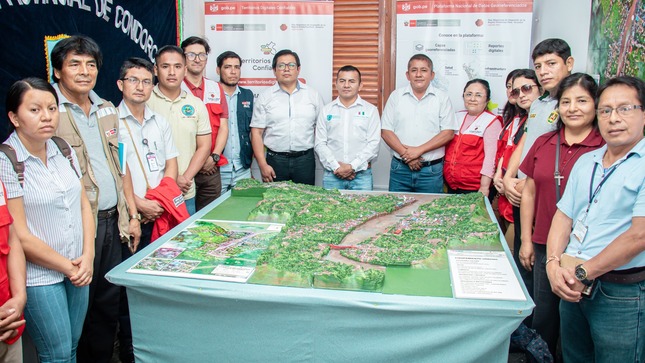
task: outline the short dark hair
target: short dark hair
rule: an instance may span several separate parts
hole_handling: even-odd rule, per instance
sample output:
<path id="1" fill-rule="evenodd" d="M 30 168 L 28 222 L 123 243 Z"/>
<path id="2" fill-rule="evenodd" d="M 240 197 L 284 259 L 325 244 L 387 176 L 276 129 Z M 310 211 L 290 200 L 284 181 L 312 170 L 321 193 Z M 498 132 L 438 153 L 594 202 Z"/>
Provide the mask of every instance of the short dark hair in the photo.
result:
<path id="1" fill-rule="evenodd" d="M 338 77 L 341 72 L 357 72 L 359 84 L 362 82 L 361 74 L 360 70 L 356 67 L 352 65 L 345 65 L 339 69 L 336 76 Z"/>
<path id="2" fill-rule="evenodd" d="M 278 51 L 275 55 L 272 61 L 272 68 L 275 72 L 277 65 L 277 61 L 279 57 L 287 55 L 291 55 L 295 58 L 297 67 L 301 67 L 300 59 L 297 53 L 291 50 L 287 49 L 283 49 L 283 50 Z"/>
<path id="3" fill-rule="evenodd" d="M 532 55 L 532 60 L 535 61 L 539 57 L 548 54 L 555 54 L 562 58 L 565 63 L 571 55 L 571 49 L 567 42 L 561 39 L 557 38 L 550 38 L 544 40 L 537 44 L 533 50 Z"/>
<path id="4" fill-rule="evenodd" d="M 159 49 L 155 55 L 155 63 L 157 63 L 160 57 L 165 53 L 170 53 L 174 52 L 180 54 L 184 60 L 185 63 L 186 58 L 183 49 L 175 45 L 165 45 Z"/>
<path id="5" fill-rule="evenodd" d="M 586 90 L 594 101 L 594 104 L 597 104 L 596 94 L 598 93 L 598 86 L 595 80 L 589 75 L 585 73 L 575 73 L 568 76 L 562 80 L 556 93 L 555 97 L 558 101 L 558 106 L 565 91 L 576 86 L 579 86 Z M 558 128 L 562 128 L 564 125 L 560 115 L 557 124 Z M 597 118 L 594 113 L 593 127 L 597 127 Z"/>
<path id="6" fill-rule="evenodd" d="M 218 56 L 216 61 L 217 67 L 217 68 L 221 68 L 225 60 L 231 58 L 235 58 L 239 60 L 240 62 L 240 66 L 242 65 L 242 61 L 240 56 L 236 53 L 232 51 L 225 51 Z"/>
<path id="7" fill-rule="evenodd" d="M 119 75 L 119 79 L 123 79 L 126 75 L 128 71 L 133 68 L 142 68 L 150 72 L 154 76 L 154 68 L 153 64 L 149 61 L 145 59 L 136 57 L 131 57 L 124 61 L 120 69 Z"/>
<path id="8" fill-rule="evenodd" d="M 196 36 L 192 36 L 187 38 L 181 43 L 181 47 L 185 52 L 185 48 L 191 45 L 196 44 L 202 45 L 205 49 L 205 53 L 209 54 L 211 49 L 207 41 L 203 38 Z"/>
<path id="9" fill-rule="evenodd" d="M 427 55 L 419 53 L 412 56 L 409 60 L 407 65 L 407 69 L 409 69 L 411 64 L 413 60 L 418 60 L 425 61 L 427 62 L 429 66 L 431 71 L 433 71 L 433 63 L 431 59 Z"/>
<path id="10" fill-rule="evenodd" d="M 483 79 L 476 78 L 471 80 L 467 82 L 464 88 L 464 92 L 470 85 L 475 84 L 481 84 L 485 89 L 487 99 L 485 100 L 489 101 L 491 96 L 491 94 L 489 82 Z"/>
<path id="11" fill-rule="evenodd" d="M 43 79 L 34 77 L 29 77 L 15 82 L 9 89 L 5 101 L 5 107 L 7 112 L 17 112 L 24 99 L 24 95 L 30 90 L 38 90 L 51 93 L 54 97 L 58 105 L 59 100 L 57 93 L 52 85 Z M 12 122 L 8 122 L 8 131 L 12 132 L 15 128 Z"/>
<path id="12" fill-rule="evenodd" d="M 97 43 L 92 39 L 83 35 L 76 35 L 60 40 L 53 48 L 51 55 L 51 62 L 54 69 L 61 70 L 64 62 L 68 54 L 72 53 L 80 55 L 89 55 L 96 61 L 97 69 L 101 68 L 103 59 L 101 50 Z M 59 81 L 54 72 L 54 79 L 57 83 Z"/>
<path id="13" fill-rule="evenodd" d="M 618 76 L 608 80 L 598 89 L 597 94 L 597 99 L 599 100 L 601 95 L 609 87 L 622 85 L 636 90 L 639 101 L 641 106 L 645 106 L 645 81 L 639 78 L 631 76 Z"/>

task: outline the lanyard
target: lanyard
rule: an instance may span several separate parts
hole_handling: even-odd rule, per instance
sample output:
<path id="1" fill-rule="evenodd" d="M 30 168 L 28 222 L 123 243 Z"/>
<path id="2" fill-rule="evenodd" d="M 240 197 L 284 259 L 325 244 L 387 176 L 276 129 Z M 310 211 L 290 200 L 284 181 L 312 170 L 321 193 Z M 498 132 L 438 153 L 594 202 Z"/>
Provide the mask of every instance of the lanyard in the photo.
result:
<path id="1" fill-rule="evenodd" d="M 594 180 L 596 171 L 597 171 L 598 163 L 595 163 L 590 183 L 589 192 L 589 203 L 587 207 L 586 212 L 588 213 L 593 200 L 598 194 L 601 188 L 606 181 L 614 172 L 620 165 L 629 159 L 633 153 L 631 153 L 619 163 L 610 168 L 610 169 L 604 176 L 601 180 L 599 184 L 596 188 L 592 194 L 593 184 Z"/>

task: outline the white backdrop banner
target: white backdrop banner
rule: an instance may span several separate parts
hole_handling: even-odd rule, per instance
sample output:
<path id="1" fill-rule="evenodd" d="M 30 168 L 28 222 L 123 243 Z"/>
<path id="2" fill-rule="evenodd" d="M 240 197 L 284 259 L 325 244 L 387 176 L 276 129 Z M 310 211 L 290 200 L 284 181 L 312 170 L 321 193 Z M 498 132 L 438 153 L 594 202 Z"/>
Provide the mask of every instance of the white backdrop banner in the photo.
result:
<path id="1" fill-rule="evenodd" d="M 242 77 L 239 84 L 252 90 L 256 95 L 276 82 L 271 65 L 274 54 L 283 49 L 290 49 L 298 54 L 301 62 L 300 81 L 310 85 L 320 93 L 325 102 L 330 102 L 332 94 L 333 44 L 333 1 L 319 0 L 317 1 L 219 1 L 205 2 L 205 35 L 213 49 L 207 75 L 211 79 L 218 80 L 215 59 L 222 51 L 231 50 L 239 54 L 242 59 Z"/>
<path id="2" fill-rule="evenodd" d="M 433 84 L 439 88 L 448 91 L 456 111 L 464 108 L 462 94 L 466 82 L 475 78 L 487 79 L 491 87 L 491 108 L 500 112 L 506 102 L 505 80 L 508 73 L 517 68 L 525 68 L 529 67 L 533 0 L 474 0 L 398 1 L 397 3 L 397 48 L 396 71 L 397 87 L 403 86 L 408 82 L 406 78 L 407 62 L 412 55 L 419 53 L 425 54 L 431 58 L 434 64 L 435 79 Z"/>

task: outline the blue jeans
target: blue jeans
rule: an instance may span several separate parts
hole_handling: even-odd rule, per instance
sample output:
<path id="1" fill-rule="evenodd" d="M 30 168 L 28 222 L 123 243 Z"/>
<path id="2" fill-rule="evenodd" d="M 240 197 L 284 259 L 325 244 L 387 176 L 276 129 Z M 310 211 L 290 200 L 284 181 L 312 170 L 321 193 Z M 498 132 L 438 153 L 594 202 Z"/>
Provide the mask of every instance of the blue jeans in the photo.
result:
<path id="1" fill-rule="evenodd" d="M 389 191 L 394 192 L 438 193 L 443 193 L 443 162 L 422 168 L 418 171 L 413 171 L 404 163 L 393 157 L 391 161 L 389 187 Z"/>
<path id="2" fill-rule="evenodd" d="M 75 363 L 77 346 L 82 330 L 88 306 L 89 296 L 89 286 L 76 287 L 66 278 L 62 282 L 51 285 L 27 287 L 27 302 L 24 310 L 26 322 L 26 328 L 34 343 L 41 363 Z"/>
<path id="3" fill-rule="evenodd" d="M 560 304 L 561 328 L 561 336 L 564 361 L 568 363 L 587 362 L 601 363 L 606 362 L 645 362 L 645 281 L 632 284 L 618 284 L 599 281 L 592 299 L 583 298 L 579 303 L 573 303 L 562 300 Z"/>
<path id="4" fill-rule="evenodd" d="M 222 189 L 222 193 L 224 193 L 235 186 L 238 181 L 244 179 L 248 179 L 252 177 L 250 168 L 245 169 L 241 169 L 234 171 L 232 166 L 221 167 L 220 170 Z"/>
<path id="5" fill-rule="evenodd" d="M 372 169 L 367 169 L 362 171 L 357 172 L 355 177 L 352 181 L 339 178 L 330 171 L 326 170 L 324 171 L 323 182 L 323 188 L 328 189 L 357 190 L 365 190 L 369 191 L 373 189 L 373 184 Z"/>
<path id="6" fill-rule="evenodd" d="M 187 209 L 188 212 L 191 216 L 196 213 L 196 208 L 195 197 L 194 197 L 190 199 L 185 199 L 185 202 Z"/>

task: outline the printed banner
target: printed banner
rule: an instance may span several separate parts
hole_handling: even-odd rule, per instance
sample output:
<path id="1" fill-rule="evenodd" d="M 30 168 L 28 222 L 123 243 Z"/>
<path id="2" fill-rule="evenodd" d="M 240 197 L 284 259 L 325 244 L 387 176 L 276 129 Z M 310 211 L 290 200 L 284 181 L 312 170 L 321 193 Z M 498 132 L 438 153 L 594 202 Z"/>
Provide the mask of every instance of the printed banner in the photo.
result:
<path id="1" fill-rule="evenodd" d="M 331 101 L 332 90 L 333 48 L 333 1 L 319 0 L 317 1 L 214 1 L 205 3 L 205 35 L 214 49 L 213 53 L 214 57 L 227 50 L 231 50 L 240 55 L 243 64 L 241 74 L 240 85 L 251 89 L 256 96 L 266 88 L 276 83 L 271 65 L 274 54 L 283 49 L 290 49 L 298 54 L 301 62 L 300 81 L 309 85 L 318 91 L 326 102 Z M 207 69 L 207 76 L 215 80 L 219 80 L 214 66 Z"/>
<path id="2" fill-rule="evenodd" d="M 407 84 L 406 73 L 408 60 L 412 55 L 420 53 L 425 54 L 433 61 L 435 76 L 433 83 L 436 87 L 448 91 L 455 111 L 464 109 L 462 95 L 465 84 L 471 79 L 480 78 L 487 80 L 491 87 L 491 102 L 489 106 L 493 112 L 500 112 L 506 102 L 505 80 L 508 73 L 515 68 L 528 68 L 530 57 L 531 29 L 533 0 L 527 0 L 447 0 L 425 1 L 397 1 L 397 49 L 396 70 L 397 88 Z"/>
<path id="3" fill-rule="evenodd" d="M 177 44 L 178 36 L 178 2 L 174 0 L 141 0 L 137 1 L 117 0 L 49 0 L 31 1 L 0 1 L 0 33 L 2 37 L 0 44 L 2 59 L 0 63 L 0 99 L 4 100 L 9 87 L 17 80 L 32 76 L 51 79 L 52 70 L 49 65 L 49 56 L 56 42 L 69 35 L 86 35 L 94 39 L 101 48 L 104 59 L 95 90 L 100 96 L 116 103 L 121 101 L 121 94 L 116 86 L 120 66 L 125 59 L 132 56 L 141 57 L 153 61 L 157 49 L 167 44 Z M 6 136 L 6 114 L 3 100 L 0 104 L 0 135 L 3 141 Z"/>

